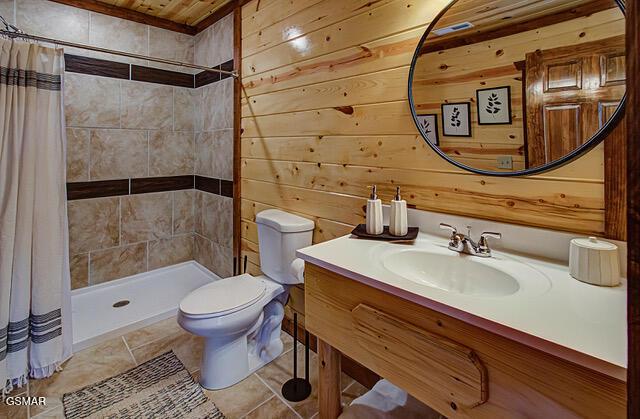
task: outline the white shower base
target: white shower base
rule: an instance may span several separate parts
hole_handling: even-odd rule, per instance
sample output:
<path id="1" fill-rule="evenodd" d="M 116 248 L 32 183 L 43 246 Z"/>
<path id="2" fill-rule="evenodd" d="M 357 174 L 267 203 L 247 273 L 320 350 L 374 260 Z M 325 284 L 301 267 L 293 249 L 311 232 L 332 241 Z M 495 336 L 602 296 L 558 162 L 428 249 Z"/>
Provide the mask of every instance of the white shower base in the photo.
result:
<path id="1" fill-rule="evenodd" d="M 78 351 L 131 331 L 170 317 L 176 314 L 179 303 L 187 294 L 197 288 L 220 278 L 194 261 L 190 261 L 93 286 L 72 291 L 73 347 L 74 352 Z M 129 304 L 115 309 L 114 303 L 129 300 Z"/>

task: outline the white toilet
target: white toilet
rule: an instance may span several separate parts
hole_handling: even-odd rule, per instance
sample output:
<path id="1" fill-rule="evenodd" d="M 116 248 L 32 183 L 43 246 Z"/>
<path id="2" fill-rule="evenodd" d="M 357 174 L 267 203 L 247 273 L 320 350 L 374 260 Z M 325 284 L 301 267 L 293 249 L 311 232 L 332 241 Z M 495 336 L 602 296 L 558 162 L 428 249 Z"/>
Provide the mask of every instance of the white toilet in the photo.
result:
<path id="1" fill-rule="evenodd" d="M 185 330 L 205 338 L 205 346 L 201 363 L 201 386 L 213 390 L 228 387 L 240 381 L 281 354 L 284 347 L 280 337 L 281 326 L 290 286 L 304 282 L 303 274 L 304 262 L 295 257 L 296 250 L 311 245 L 314 226 L 313 221 L 278 210 L 266 210 L 257 214 L 261 269 L 264 275 L 256 277 L 245 274 L 216 281 L 193 291 L 181 301 L 177 321 Z"/>

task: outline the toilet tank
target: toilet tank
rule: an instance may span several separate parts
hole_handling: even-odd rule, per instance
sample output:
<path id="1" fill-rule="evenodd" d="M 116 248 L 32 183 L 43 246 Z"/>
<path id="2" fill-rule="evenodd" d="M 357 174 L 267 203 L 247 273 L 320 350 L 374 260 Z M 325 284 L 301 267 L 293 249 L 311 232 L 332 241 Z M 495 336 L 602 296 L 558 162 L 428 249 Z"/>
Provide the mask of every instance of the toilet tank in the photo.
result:
<path id="1" fill-rule="evenodd" d="M 301 260 L 296 260 L 295 251 L 311 245 L 314 226 L 314 222 L 305 218 L 274 209 L 259 212 L 256 216 L 256 222 L 258 226 L 258 233 L 261 269 L 263 273 L 276 282 L 283 284 L 297 284 L 303 282 L 302 271 L 303 264 Z"/>

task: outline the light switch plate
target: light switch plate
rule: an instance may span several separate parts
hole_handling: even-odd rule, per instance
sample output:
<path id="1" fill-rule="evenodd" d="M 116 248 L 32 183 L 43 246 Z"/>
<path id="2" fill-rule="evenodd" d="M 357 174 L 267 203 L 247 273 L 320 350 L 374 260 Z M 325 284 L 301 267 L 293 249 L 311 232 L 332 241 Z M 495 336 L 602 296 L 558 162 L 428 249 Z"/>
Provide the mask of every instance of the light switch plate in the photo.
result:
<path id="1" fill-rule="evenodd" d="M 499 156 L 497 159 L 497 167 L 500 169 L 513 169 L 513 160 L 512 156 Z"/>

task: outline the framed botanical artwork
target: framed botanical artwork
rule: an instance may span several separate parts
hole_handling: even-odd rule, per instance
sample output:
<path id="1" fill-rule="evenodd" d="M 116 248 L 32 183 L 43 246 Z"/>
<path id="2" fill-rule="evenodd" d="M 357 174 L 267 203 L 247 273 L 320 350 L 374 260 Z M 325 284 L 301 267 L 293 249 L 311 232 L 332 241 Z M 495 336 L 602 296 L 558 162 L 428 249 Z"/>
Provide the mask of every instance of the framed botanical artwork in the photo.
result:
<path id="1" fill-rule="evenodd" d="M 455 137 L 471 137 L 471 121 L 470 102 L 463 102 L 459 103 L 450 103 L 442 104 L 441 107 L 442 113 L 443 135 Z"/>
<path id="2" fill-rule="evenodd" d="M 434 145 L 439 146 L 438 120 L 438 114 L 419 114 L 417 116 L 418 124 L 424 138 L 429 142 Z"/>
<path id="3" fill-rule="evenodd" d="M 512 124 L 511 102 L 511 90 L 510 86 L 502 86 L 493 88 L 481 89 L 476 91 L 478 118 L 479 125 L 508 125 Z"/>

